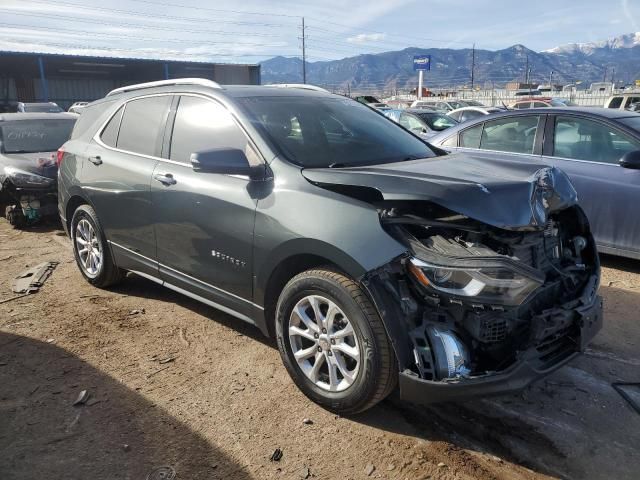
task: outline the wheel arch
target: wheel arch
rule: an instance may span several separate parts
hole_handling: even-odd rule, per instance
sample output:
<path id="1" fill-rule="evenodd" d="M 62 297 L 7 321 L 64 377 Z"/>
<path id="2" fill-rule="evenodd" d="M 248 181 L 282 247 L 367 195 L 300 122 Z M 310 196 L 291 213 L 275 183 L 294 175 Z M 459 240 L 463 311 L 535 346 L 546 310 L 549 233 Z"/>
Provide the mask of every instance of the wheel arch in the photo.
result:
<path id="1" fill-rule="evenodd" d="M 254 303 L 264 306 L 265 333 L 272 338 L 275 333 L 275 308 L 281 292 L 289 280 L 304 271 L 322 266 L 330 268 L 349 276 L 358 282 L 366 272 L 365 268 L 345 252 L 327 243 L 311 239 L 296 239 L 285 243 L 270 253 L 256 275 L 254 281 Z"/>

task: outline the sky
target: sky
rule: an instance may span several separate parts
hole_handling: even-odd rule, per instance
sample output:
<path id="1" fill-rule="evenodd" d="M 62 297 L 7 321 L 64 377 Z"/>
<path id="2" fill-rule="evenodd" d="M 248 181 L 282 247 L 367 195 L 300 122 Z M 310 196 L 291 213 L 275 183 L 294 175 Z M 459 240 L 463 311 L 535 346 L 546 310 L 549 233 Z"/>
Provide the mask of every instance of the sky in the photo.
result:
<path id="1" fill-rule="evenodd" d="M 620 35 L 640 31 L 640 0 L 584 0 L 576 1 L 539 0 L 526 4 L 511 0 L 294 0 L 217 0 L 213 2 L 194 0 L 10 0 L 0 0 L 0 50 L 116 56 L 244 63 L 254 63 L 278 55 L 295 57 L 301 55 L 302 32 L 301 17 L 305 18 L 305 39 L 308 61 L 325 61 L 359 54 L 398 50 L 408 47 L 437 48 L 469 48 L 475 43 L 477 49 L 499 50 L 520 43 L 538 52 L 568 43 L 583 43 L 603 40 Z"/>

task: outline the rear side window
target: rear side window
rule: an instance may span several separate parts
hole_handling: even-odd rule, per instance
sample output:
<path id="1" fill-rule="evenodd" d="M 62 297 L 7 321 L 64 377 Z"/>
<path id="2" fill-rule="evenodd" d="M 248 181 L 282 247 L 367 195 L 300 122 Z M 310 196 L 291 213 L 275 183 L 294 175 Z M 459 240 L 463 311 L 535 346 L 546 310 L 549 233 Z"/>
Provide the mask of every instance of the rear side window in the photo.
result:
<path id="1" fill-rule="evenodd" d="M 519 117 L 495 120 L 486 122 L 482 134 L 480 148 L 483 149 L 507 152 L 529 154 L 533 153 L 536 132 L 539 120 L 539 116 L 517 116 Z"/>
<path id="2" fill-rule="evenodd" d="M 640 102 L 640 97 L 628 97 L 625 102 L 625 108 L 627 108 L 632 104 L 638 102 Z"/>
<path id="3" fill-rule="evenodd" d="M 221 105 L 212 101 L 198 97 L 182 96 L 179 101 L 173 129 L 169 159 L 183 163 L 190 163 L 190 155 L 195 152 L 217 148 L 235 148 L 245 151 L 248 141 L 245 134 L 235 122 L 229 111 Z"/>
<path id="4" fill-rule="evenodd" d="M 120 109 L 112 117 L 107 124 L 102 132 L 100 138 L 105 145 L 112 147 L 116 147 L 117 140 L 124 107 L 120 107 Z"/>
<path id="5" fill-rule="evenodd" d="M 471 148 L 479 148 L 483 124 L 479 124 L 479 125 L 466 129 L 460 133 L 460 147 Z"/>
<path id="6" fill-rule="evenodd" d="M 172 97 L 167 95 L 143 98 L 128 102 L 125 107 L 117 140 L 117 148 L 135 153 L 152 156 L 157 155 L 163 133 L 168 110 Z"/>

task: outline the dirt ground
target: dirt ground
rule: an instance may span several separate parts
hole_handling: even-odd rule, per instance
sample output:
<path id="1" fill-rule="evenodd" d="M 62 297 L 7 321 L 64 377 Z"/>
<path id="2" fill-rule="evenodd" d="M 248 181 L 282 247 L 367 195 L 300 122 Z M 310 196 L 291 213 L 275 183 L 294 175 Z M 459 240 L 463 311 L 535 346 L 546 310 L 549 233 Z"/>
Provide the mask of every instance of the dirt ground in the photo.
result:
<path id="1" fill-rule="evenodd" d="M 533 479 L 552 478 L 637 480 L 640 476 L 640 417 L 611 387 L 612 381 L 640 382 L 640 262 L 605 257 L 601 293 L 605 298 L 606 326 L 586 354 L 520 394 L 427 408 L 407 405 L 392 397 L 364 415 L 342 419 L 314 405 L 296 389 L 283 368 L 275 345 L 251 326 L 134 275 L 112 291 L 97 290 L 84 281 L 76 267 L 68 240 L 55 224 L 20 233 L 0 219 L 0 302 L 13 296 L 9 281 L 27 266 L 50 260 L 61 262 L 40 292 L 0 305 L 0 477 L 4 479 L 167 479 L 157 467 L 172 466 L 178 479 L 465 479 Z M 91 395 L 84 405 L 72 406 L 82 389 Z M 276 447 L 284 452 L 280 461 L 269 460 Z"/>

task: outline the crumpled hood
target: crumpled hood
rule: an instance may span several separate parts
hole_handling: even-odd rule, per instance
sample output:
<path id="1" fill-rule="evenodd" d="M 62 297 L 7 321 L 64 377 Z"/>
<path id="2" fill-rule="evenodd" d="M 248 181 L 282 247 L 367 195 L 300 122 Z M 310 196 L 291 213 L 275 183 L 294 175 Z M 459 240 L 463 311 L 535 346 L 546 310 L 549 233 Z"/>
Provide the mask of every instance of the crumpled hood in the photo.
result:
<path id="1" fill-rule="evenodd" d="M 55 158 L 55 152 L 38 152 L 36 153 L 4 153 L 0 154 L 0 182 L 5 178 L 5 167 L 12 167 L 30 173 L 53 179 L 57 177 L 58 170 Z"/>
<path id="2" fill-rule="evenodd" d="M 368 187 L 377 190 L 385 200 L 427 200 L 487 224 L 510 230 L 535 229 L 543 228 L 550 213 L 577 204 L 577 194 L 566 174 L 560 170 L 545 165 L 498 154 L 489 157 L 477 156 L 465 152 L 425 159 L 373 166 L 346 168 L 303 169 L 302 174 L 307 180 L 320 186 L 334 185 Z"/>

